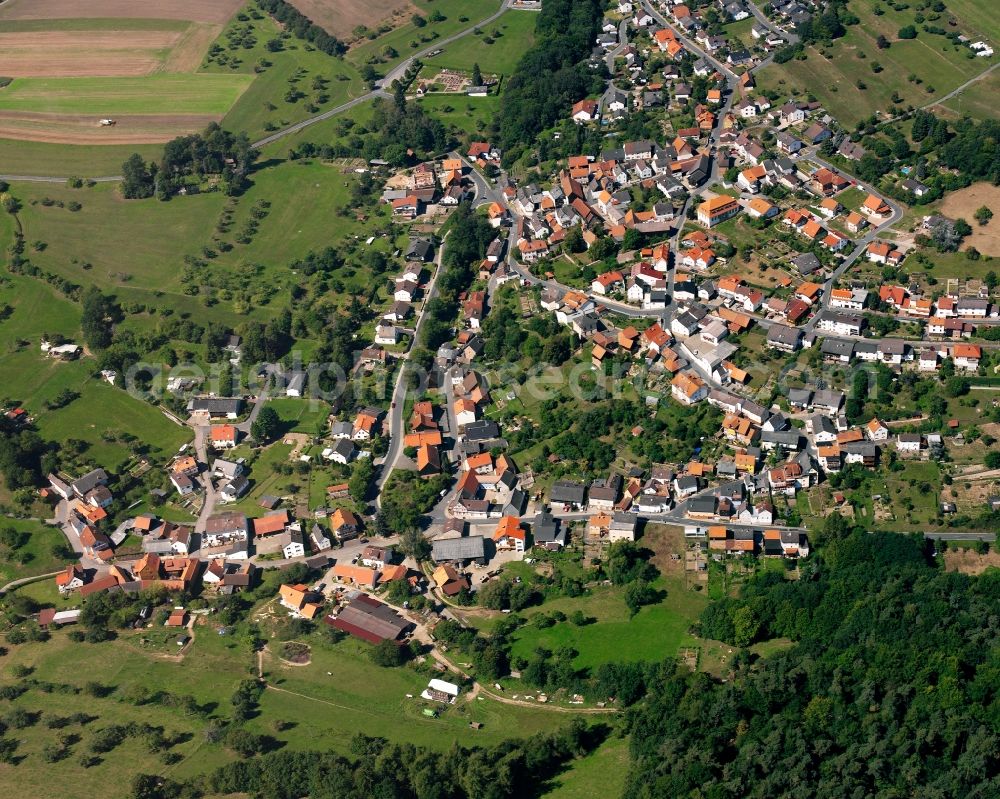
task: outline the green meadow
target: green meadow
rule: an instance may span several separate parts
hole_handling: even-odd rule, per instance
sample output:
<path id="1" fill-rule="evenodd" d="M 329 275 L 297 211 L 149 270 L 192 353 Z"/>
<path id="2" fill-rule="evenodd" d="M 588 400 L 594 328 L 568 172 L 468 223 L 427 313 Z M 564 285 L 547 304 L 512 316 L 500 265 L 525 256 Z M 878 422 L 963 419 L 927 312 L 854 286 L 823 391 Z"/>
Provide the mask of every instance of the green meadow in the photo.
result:
<path id="1" fill-rule="evenodd" d="M 170 74 L 162 73 L 138 77 L 71 77 L 47 78 L 35 77 L 17 78 L 0 93 L 0 110 L 57 114 L 127 115 L 186 114 L 223 116 L 252 82 L 251 76 L 236 74 L 223 75 L 205 74 Z"/>
<path id="2" fill-rule="evenodd" d="M 308 43 L 290 36 L 283 37 L 277 23 L 267 16 L 245 22 L 234 20 L 214 43 L 223 49 L 223 58 L 204 62 L 198 75 L 239 77 L 248 82 L 248 87 L 235 102 L 224 110 L 223 126 L 230 130 L 247 132 L 251 139 L 257 139 L 270 131 L 285 127 L 343 102 L 367 91 L 356 69 L 347 61 L 329 56 L 315 49 Z M 249 29 L 255 42 L 252 48 L 230 47 L 227 32 Z M 274 52 L 267 49 L 267 42 L 275 39 L 281 41 L 281 50 Z M 324 89 L 315 89 L 312 83 L 317 77 L 326 80 Z M 289 90 L 301 91 L 303 96 L 290 100 Z M 327 95 L 323 103 L 315 102 L 320 94 Z M 258 69 L 264 60 L 269 66 Z M 316 106 L 310 111 L 310 103 Z"/>
<path id="3" fill-rule="evenodd" d="M 968 47 L 954 44 L 944 37 L 920 31 L 916 39 L 899 40 L 899 28 L 913 23 L 914 13 L 911 7 L 898 11 L 887 5 L 878 4 L 884 13 L 876 15 L 869 4 L 854 3 L 850 8 L 861 20 L 859 24 L 848 27 L 846 35 L 824 48 L 813 46 L 806 48 L 807 58 L 768 66 L 757 74 L 758 85 L 763 89 L 773 89 L 783 95 L 791 93 L 812 94 L 844 125 L 849 126 L 876 111 L 887 112 L 904 109 L 909 104 L 919 107 L 932 103 L 991 65 L 995 59 L 973 57 Z M 959 15 L 963 24 L 973 29 L 989 16 L 993 4 L 987 0 L 964 0 L 964 13 L 949 3 L 948 10 Z M 880 50 L 875 43 L 879 35 L 885 36 L 891 46 Z M 894 91 L 902 100 L 895 105 L 891 101 Z M 881 65 L 880 71 L 873 70 L 873 64 Z"/>
<path id="4" fill-rule="evenodd" d="M 405 24 L 374 39 L 357 44 L 348 51 L 347 59 L 358 67 L 373 60 L 379 61 L 379 71 L 386 71 L 413 54 L 433 46 L 435 40 L 452 35 L 489 16 L 499 10 L 499 3 L 493 0 L 414 0 L 413 5 L 426 20 L 435 11 L 439 12 L 446 18 L 438 23 L 430 22 L 420 29 L 410 21 Z M 386 55 L 391 49 L 396 55 Z"/>
<path id="5" fill-rule="evenodd" d="M 424 59 L 425 64 L 459 70 L 470 70 L 477 62 L 484 74 L 511 74 L 522 55 L 534 43 L 534 32 L 537 15 L 530 12 L 512 10 L 506 12 L 496 20 L 482 28 L 480 32 L 473 32 L 446 46 L 441 54 Z"/>

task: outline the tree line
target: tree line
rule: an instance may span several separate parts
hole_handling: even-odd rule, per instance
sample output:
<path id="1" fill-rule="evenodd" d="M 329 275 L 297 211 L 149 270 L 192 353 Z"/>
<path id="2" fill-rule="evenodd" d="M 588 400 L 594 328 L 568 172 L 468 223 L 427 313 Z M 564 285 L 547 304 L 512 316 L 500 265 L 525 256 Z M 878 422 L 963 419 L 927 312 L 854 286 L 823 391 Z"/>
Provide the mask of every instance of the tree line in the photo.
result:
<path id="1" fill-rule="evenodd" d="M 266 799 L 298 799 L 305 796 L 315 799 L 412 799 L 434 797 L 453 799 L 529 799 L 542 796 L 549 788 L 549 783 L 572 759 L 590 752 L 600 741 L 604 731 L 589 728 L 578 718 L 558 732 L 511 740 L 488 747 L 454 745 L 445 752 L 420 746 L 393 744 L 383 738 L 358 735 L 351 739 L 349 757 L 335 752 L 306 752 L 278 751 L 228 764 L 207 775 L 184 784 L 150 775 L 138 775 L 132 782 L 131 799 L 159 799 L 242 793 Z"/>
<path id="2" fill-rule="evenodd" d="M 743 648 L 735 655 L 732 678 L 723 683 L 679 667 L 652 688 L 649 698 L 629 718 L 632 764 L 625 799 L 689 796 L 734 797 L 964 797 L 996 795 L 1000 792 L 997 675 L 1000 671 L 1000 571 L 973 577 L 935 569 L 922 538 L 854 530 L 836 513 L 820 532 L 822 552 L 803 566 L 801 579 L 793 582 L 771 571 L 750 579 L 740 598 L 727 598 L 708 606 L 700 622 L 700 634 L 739 646 L 784 636 L 794 642 L 789 649 L 759 660 Z"/>
<path id="3" fill-rule="evenodd" d="M 524 54 L 508 80 L 501 99 L 499 138 L 506 160 L 514 160 L 541 132 L 567 115 L 572 104 L 587 96 L 603 91 L 606 69 L 592 70 L 587 63 L 603 17 L 603 4 L 597 0 L 546 0 L 536 20 L 535 44 Z"/>
<path id="4" fill-rule="evenodd" d="M 346 45 L 300 12 L 291 4 L 283 0 L 256 0 L 259 8 L 272 16 L 296 37 L 310 43 L 319 50 L 329 55 L 337 56 L 342 54 L 346 49 Z"/>

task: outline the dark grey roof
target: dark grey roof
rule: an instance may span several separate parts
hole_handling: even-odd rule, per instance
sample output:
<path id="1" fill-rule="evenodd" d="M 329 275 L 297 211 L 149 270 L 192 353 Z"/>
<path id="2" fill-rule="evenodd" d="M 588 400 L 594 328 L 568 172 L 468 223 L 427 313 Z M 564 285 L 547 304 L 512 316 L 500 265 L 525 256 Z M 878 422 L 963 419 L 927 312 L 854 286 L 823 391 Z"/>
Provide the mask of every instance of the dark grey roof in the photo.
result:
<path id="1" fill-rule="evenodd" d="M 698 481 L 697 477 L 690 475 L 684 475 L 677 478 L 677 486 L 679 490 L 686 490 L 698 487 Z"/>
<path id="2" fill-rule="evenodd" d="M 413 260 L 426 261 L 430 260 L 433 249 L 431 242 L 425 239 L 415 239 L 409 246 L 405 254 L 406 260 Z"/>
<path id="3" fill-rule="evenodd" d="M 693 497 L 688 504 L 688 511 L 691 513 L 714 513 L 716 508 L 716 497 L 710 494 Z"/>
<path id="4" fill-rule="evenodd" d="M 571 503 L 580 505 L 585 502 L 586 488 L 583 484 L 570 481 L 555 481 L 550 490 L 550 499 L 552 502 Z"/>
<path id="5" fill-rule="evenodd" d="M 72 487 L 79 495 L 85 495 L 98 486 L 107 482 L 108 477 L 105 471 L 101 468 L 97 468 L 83 475 L 72 483 Z"/>
<path id="6" fill-rule="evenodd" d="M 350 439 L 342 438 L 337 440 L 332 449 L 335 454 L 338 454 L 348 459 L 353 458 L 356 448 Z"/>
<path id="7" fill-rule="evenodd" d="M 189 400 L 188 407 L 188 411 L 205 411 L 213 415 L 230 414 L 238 414 L 241 410 L 243 406 L 243 398 L 200 397 Z"/>
<path id="8" fill-rule="evenodd" d="M 520 516 L 524 511 L 526 507 L 528 498 L 526 492 L 520 489 L 515 489 L 511 494 L 510 499 L 503 505 L 503 515 Z"/>
<path id="9" fill-rule="evenodd" d="M 844 392 L 833 390 L 821 390 L 816 392 L 813 398 L 813 404 L 819 406 L 827 407 L 835 409 L 839 408 L 843 402 L 844 398 Z"/>
<path id="10" fill-rule="evenodd" d="M 760 442 L 783 446 L 787 448 L 799 449 L 801 438 L 800 433 L 796 430 L 788 430 L 786 431 L 761 431 Z"/>
<path id="11" fill-rule="evenodd" d="M 465 438 L 471 442 L 493 439 L 499 437 L 500 431 L 498 425 L 493 420 L 478 420 L 465 426 L 464 431 Z"/>
<path id="12" fill-rule="evenodd" d="M 797 328 L 786 325 L 778 324 L 773 324 L 768 331 L 767 338 L 768 343 L 778 343 L 786 346 L 797 347 L 802 336 L 802 331 Z"/>
<path id="13" fill-rule="evenodd" d="M 549 511 L 544 511 L 536 515 L 532 525 L 532 534 L 536 544 L 557 543 L 564 546 L 566 542 L 566 534 L 565 530 L 561 528 L 558 520 Z"/>
<path id="14" fill-rule="evenodd" d="M 483 536 L 466 536 L 468 537 L 437 539 L 432 542 L 432 559 L 436 562 L 474 560 L 482 559 L 485 555 L 485 542 Z"/>
<path id="15" fill-rule="evenodd" d="M 821 346 L 821 351 L 824 355 L 828 355 L 842 358 L 844 357 L 849 358 L 853 355 L 854 349 L 854 342 L 847 340 L 841 339 L 825 338 Z"/>
<path id="16" fill-rule="evenodd" d="M 804 253 L 792 259 L 791 262 L 799 271 L 803 275 L 809 275 L 821 268 L 821 263 L 816 255 L 812 253 Z"/>

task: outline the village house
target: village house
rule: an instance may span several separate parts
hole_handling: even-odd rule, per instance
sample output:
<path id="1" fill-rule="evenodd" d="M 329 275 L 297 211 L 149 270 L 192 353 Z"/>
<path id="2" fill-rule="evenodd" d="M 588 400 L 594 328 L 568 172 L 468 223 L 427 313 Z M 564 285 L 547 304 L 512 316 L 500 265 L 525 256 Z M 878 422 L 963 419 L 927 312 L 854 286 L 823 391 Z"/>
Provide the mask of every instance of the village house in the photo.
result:
<path id="1" fill-rule="evenodd" d="M 524 552 L 526 547 L 527 534 L 519 519 L 513 516 L 503 516 L 493 533 L 492 539 L 498 550 L 508 550 L 518 552 Z"/>
<path id="2" fill-rule="evenodd" d="M 709 228 L 737 215 L 741 209 L 739 203 L 735 198 L 725 195 L 719 195 L 701 203 L 697 210 L 697 217 L 700 224 Z"/>
<path id="3" fill-rule="evenodd" d="M 212 425 L 210 429 L 210 445 L 215 449 L 229 449 L 236 446 L 238 438 L 238 432 L 235 426 L 226 424 L 220 425 Z"/>

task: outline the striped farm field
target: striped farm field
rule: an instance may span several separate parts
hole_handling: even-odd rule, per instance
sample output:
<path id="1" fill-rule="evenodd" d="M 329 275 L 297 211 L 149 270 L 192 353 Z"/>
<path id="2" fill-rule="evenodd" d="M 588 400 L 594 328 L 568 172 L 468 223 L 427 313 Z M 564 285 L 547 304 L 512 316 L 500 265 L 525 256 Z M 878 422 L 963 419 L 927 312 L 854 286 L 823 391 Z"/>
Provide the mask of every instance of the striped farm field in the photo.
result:
<path id="1" fill-rule="evenodd" d="M 18 78 L 0 92 L 0 111 L 36 112 L 54 114 L 91 114 L 99 116 L 131 114 L 197 114 L 224 115 L 252 82 L 252 76 L 236 74 L 156 74 L 137 77 Z"/>

